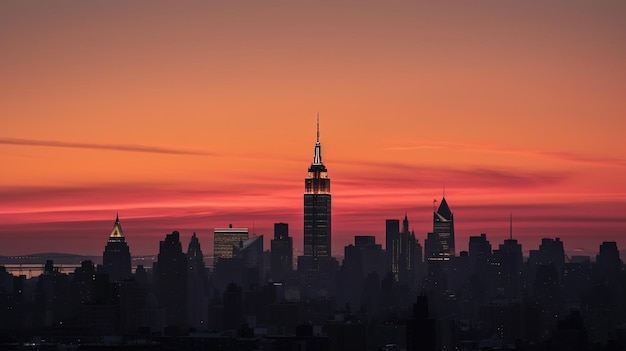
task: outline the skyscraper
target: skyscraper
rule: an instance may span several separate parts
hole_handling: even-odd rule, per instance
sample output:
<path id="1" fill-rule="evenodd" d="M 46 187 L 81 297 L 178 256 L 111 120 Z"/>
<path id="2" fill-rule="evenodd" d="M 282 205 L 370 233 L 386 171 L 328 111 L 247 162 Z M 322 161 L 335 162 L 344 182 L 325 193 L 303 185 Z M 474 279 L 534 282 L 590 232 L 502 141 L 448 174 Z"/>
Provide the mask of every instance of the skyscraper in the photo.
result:
<path id="1" fill-rule="evenodd" d="M 428 237 L 425 243 L 426 258 L 431 261 L 434 260 L 449 260 L 450 256 L 455 256 L 455 249 L 454 226 L 453 214 L 450 209 L 444 196 L 439 207 L 433 214 L 433 233 L 428 233 Z"/>
<path id="2" fill-rule="evenodd" d="M 622 263 L 617 245 L 617 243 L 613 241 L 609 242 L 605 241 L 600 245 L 598 254 L 596 257 L 596 267 L 599 274 L 596 274 L 603 279 L 602 283 L 610 283 L 614 280 L 620 270 Z"/>
<path id="3" fill-rule="evenodd" d="M 189 326 L 199 330 L 205 328 L 208 321 L 208 291 L 209 283 L 207 277 L 203 254 L 200 243 L 194 231 L 188 246 L 187 257 L 187 314 Z"/>
<path id="4" fill-rule="evenodd" d="M 119 220 L 119 216 L 116 216 L 114 226 L 110 234 L 107 244 L 103 253 L 103 267 L 105 272 L 109 274 L 110 281 L 120 281 L 129 278 L 131 274 L 131 255 Z"/>
<path id="5" fill-rule="evenodd" d="M 400 221 L 396 219 L 386 219 L 386 245 L 387 263 L 389 271 L 392 273 L 395 282 L 399 281 L 399 265 L 401 249 L 400 230 Z"/>
<path id="6" fill-rule="evenodd" d="M 284 280 L 286 273 L 291 271 L 293 268 L 293 243 L 292 239 L 288 234 L 288 223 L 274 223 L 274 238 L 271 242 L 271 274 L 273 279 L 279 281 Z"/>
<path id="7" fill-rule="evenodd" d="M 165 240 L 160 241 L 160 249 L 157 260 L 154 264 L 154 272 L 155 276 L 157 297 L 161 306 L 165 309 L 165 321 L 167 326 L 178 326 L 182 331 L 187 324 L 187 272 L 188 262 L 187 255 L 183 254 L 179 231 L 175 231 L 166 235 Z"/>
<path id="8" fill-rule="evenodd" d="M 240 243 L 248 239 L 248 228 L 233 228 L 231 223 L 228 228 L 214 228 L 214 266 L 220 258 L 233 258 L 233 245 L 238 247 Z"/>
<path id="9" fill-rule="evenodd" d="M 386 219 L 387 262 L 388 268 L 391 272 L 395 281 L 404 285 L 410 285 L 416 279 L 418 271 L 418 266 L 421 262 L 422 256 L 422 250 L 416 238 L 414 232 L 409 231 L 409 223 L 407 213 L 402 221 L 402 231 L 400 231 L 400 221 L 393 219 Z"/>
<path id="10" fill-rule="evenodd" d="M 308 170 L 308 175 L 305 179 L 304 208 L 304 256 L 309 256 L 315 258 L 331 256 L 331 206 L 330 179 L 328 178 L 327 169 L 322 162 L 319 126 L 319 114 L 317 120 L 317 138 L 315 146 L 314 158 L 312 163 Z"/>

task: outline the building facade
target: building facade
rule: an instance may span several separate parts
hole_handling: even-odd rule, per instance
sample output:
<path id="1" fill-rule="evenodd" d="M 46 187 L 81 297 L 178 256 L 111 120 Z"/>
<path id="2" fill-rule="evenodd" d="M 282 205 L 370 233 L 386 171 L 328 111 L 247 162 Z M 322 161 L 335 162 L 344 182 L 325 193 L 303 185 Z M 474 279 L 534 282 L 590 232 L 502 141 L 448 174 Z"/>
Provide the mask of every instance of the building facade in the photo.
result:
<path id="1" fill-rule="evenodd" d="M 187 295 L 188 261 L 187 257 L 183 252 L 179 231 L 175 231 L 166 235 L 165 240 L 160 241 L 160 248 L 157 260 L 153 265 L 153 269 L 155 278 L 157 297 L 159 304 L 165 311 L 165 320 L 166 326 L 173 326 L 185 330 L 188 322 L 187 317 Z"/>
<path id="2" fill-rule="evenodd" d="M 455 256 L 455 246 L 454 225 L 453 214 L 449 207 L 444 196 L 439 207 L 433 214 L 433 232 L 429 233 L 425 245 L 426 257 L 429 261 L 438 260 L 449 260 L 451 256 Z"/>
<path id="3" fill-rule="evenodd" d="M 319 127 L 319 117 L 318 115 L 317 126 L 317 138 L 315 146 L 314 159 L 308 170 L 308 175 L 305 179 L 304 206 L 304 256 L 316 258 L 331 257 L 331 205 L 330 182 L 327 170 L 322 161 Z"/>
<path id="4" fill-rule="evenodd" d="M 110 281 L 121 281 L 130 278 L 131 274 L 131 256 L 129 248 L 125 240 L 125 237 L 119 220 L 119 216 L 116 216 L 116 219 L 103 253 L 103 267 L 105 272 L 109 274 Z"/>
<path id="5" fill-rule="evenodd" d="M 248 228 L 233 228 L 231 223 L 228 228 L 214 228 L 214 251 L 213 260 L 215 265 L 220 258 L 233 258 L 233 245 L 238 247 L 240 243 L 246 241 L 248 238 Z"/>
<path id="6" fill-rule="evenodd" d="M 289 237 L 288 230 L 288 223 L 274 223 L 274 238 L 271 242 L 271 272 L 272 278 L 278 281 L 284 280 L 287 273 L 293 271 L 293 241 L 291 237 Z"/>

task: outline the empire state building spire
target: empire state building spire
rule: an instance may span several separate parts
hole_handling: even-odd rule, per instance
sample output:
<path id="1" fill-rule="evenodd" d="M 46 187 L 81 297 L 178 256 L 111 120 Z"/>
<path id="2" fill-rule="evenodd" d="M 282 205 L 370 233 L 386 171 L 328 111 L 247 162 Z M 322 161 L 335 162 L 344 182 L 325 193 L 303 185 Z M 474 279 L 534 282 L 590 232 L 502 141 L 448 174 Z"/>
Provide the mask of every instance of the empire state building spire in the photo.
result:
<path id="1" fill-rule="evenodd" d="M 321 147 L 320 140 L 319 118 L 319 113 L 317 113 L 317 135 L 315 147 L 315 154 L 313 164 L 316 165 L 322 165 Z"/>

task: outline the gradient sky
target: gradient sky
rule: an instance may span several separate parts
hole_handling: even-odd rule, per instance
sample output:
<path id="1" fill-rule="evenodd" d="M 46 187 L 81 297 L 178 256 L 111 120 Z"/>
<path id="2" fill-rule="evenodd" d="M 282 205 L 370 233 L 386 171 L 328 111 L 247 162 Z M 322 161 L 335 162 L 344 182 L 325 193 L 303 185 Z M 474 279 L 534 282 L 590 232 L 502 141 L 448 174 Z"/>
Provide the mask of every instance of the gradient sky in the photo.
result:
<path id="1" fill-rule="evenodd" d="M 0 12 L 0 255 L 55 251 L 101 255 L 118 210 L 132 254 L 157 254 L 158 241 L 173 230 L 180 230 L 184 248 L 195 230 L 206 253 L 212 252 L 212 228 L 233 224 L 265 235 L 268 248 L 274 222 L 288 222 L 298 255 L 302 250 L 303 181 L 313 156 L 316 111 L 320 112 L 323 159 L 330 172 L 333 201 L 333 254 L 341 254 L 354 235 L 374 235 L 384 244 L 384 219 L 408 216 L 421 243 L 431 229 L 433 198 L 441 199 L 443 185 L 456 220 L 457 248 L 467 249 L 468 236 L 486 232 L 494 248 L 508 235 L 509 212 L 514 215 L 514 234 L 528 250 L 537 248 L 541 237 L 562 237 L 568 251 L 595 255 L 600 242 L 611 239 L 626 247 L 626 1 L 441 1 L 434 4 L 411 1 L 279 1 L 180 2 L 175 1 L 2 1 Z"/>

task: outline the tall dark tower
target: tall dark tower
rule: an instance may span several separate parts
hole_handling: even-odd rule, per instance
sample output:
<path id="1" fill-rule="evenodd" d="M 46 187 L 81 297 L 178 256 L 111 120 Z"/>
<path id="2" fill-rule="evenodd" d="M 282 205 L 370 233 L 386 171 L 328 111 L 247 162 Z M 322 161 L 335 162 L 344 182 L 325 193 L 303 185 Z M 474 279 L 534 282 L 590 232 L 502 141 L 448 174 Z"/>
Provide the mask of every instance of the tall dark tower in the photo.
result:
<path id="1" fill-rule="evenodd" d="M 167 326 L 177 326 L 183 331 L 187 325 L 187 283 L 188 257 L 183 253 L 179 232 L 175 231 L 166 235 L 165 240 L 160 241 L 160 249 L 157 261 L 153 265 L 153 269 L 155 277 L 157 297 L 161 306 L 165 309 L 165 322 Z"/>
<path id="2" fill-rule="evenodd" d="M 131 274 L 131 255 L 123 233 L 121 225 L 119 221 L 119 216 L 116 216 L 116 220 L 103 253 L 103 267 L 105 272 L 109 274 L 110 281 L 121 281 L 130 278 Z"/>
<path id="3" fill-rule="evenodd" d="M 293 238 L 289 237 L 288 232 L 288 223 L 274 223 L 274 238 L 271 242 L 271 272 L 272 278 L 276 281 L 283 281 L 287 273 L 293 270 Z"/>
<path id="4" fill-rule="evenodd" d="M 202 331 L 208 320 L 208 282 L 204 260 L 204 256 L 198 239 L 194 231 L 188 246 L 187 257 L 187 314 L 189 326 Z"/>
<path id="5" fill-rule="evenodd" d="M 390 272 L 392 273 L 394 281 L 397 282 L 399 279 L 400 253 L 401 255 L 400 225 L 400 221 L 396 219 L 386 219 L 386 245 L 387 265 Z"/>
<path id="6" fill-rule="evenodd" d="M 315 146 L 314 160 L 308 170 L 308 175 L 305 179 L 304 208 L 304 256 L 316 258 L 331 256 L 331 205 L 330 182 L 327 172 L 327 168 L 323 165 L 321 151 L 319 125 L 319 113 L 317 119 L 317 138 Z"/>
<path id="7" fill-rule="evenodd" d="M 450 256 L 455 256 L 455 249 L 454 226 L 453 214 L 448 205 L 445 197 L 443 197 L 439 207 L 433 215 L 433 232 L 429 233 L 426 246 L 427 256 L 428 260 L 448 260 Z"/>

